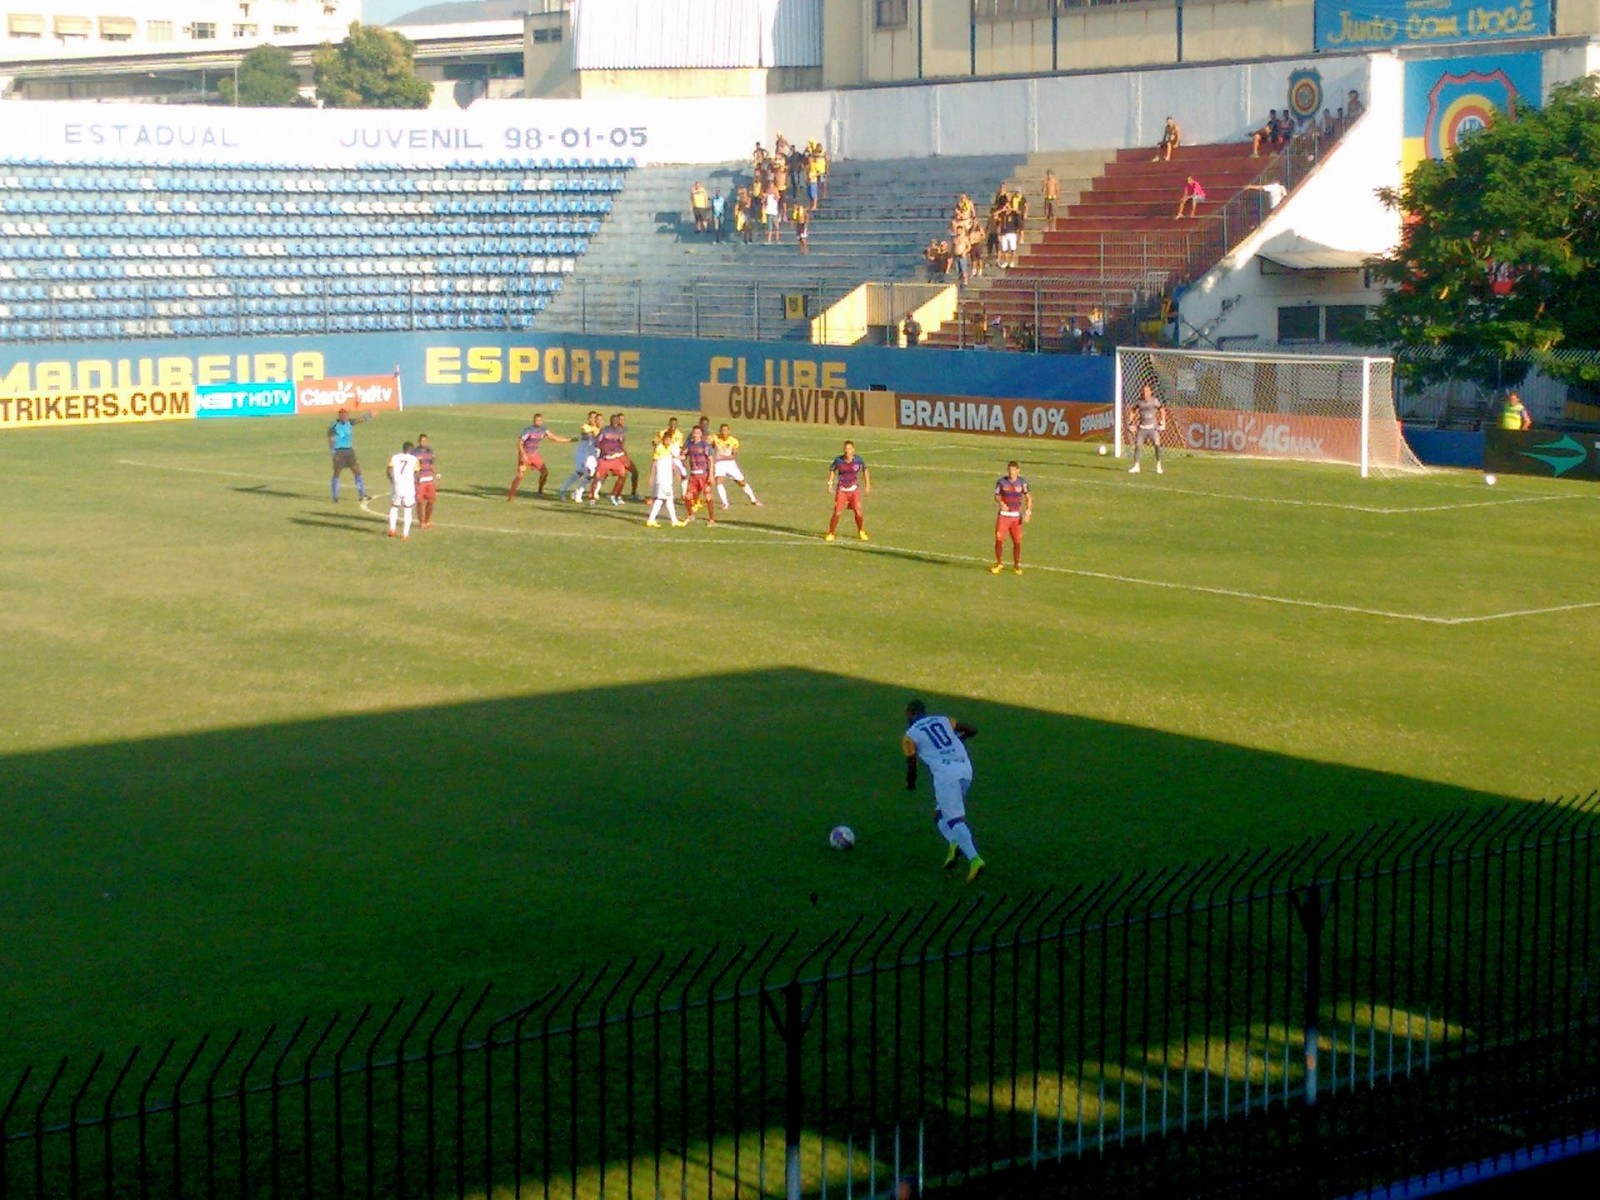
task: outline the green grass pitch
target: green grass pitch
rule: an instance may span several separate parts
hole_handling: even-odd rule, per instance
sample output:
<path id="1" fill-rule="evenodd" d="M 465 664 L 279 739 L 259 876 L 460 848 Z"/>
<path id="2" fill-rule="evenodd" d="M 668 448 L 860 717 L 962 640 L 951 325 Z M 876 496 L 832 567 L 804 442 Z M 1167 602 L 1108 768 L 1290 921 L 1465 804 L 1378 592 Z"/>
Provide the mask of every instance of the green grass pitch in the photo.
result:
<path id="1" fill-rule="evenodd" d="M 1600 746 L 1591 733 L 1592 650 L 1600 641 L 1600 507 L 1589 485 L 1451 473 L 1362 481 L 1348 468 L 1169 455 L 1167 474 L 1133 476 L 1089 446 L 866 431 L 857 438 L 873 473 L 868 544 L 821 542 L 836 430 L 743 428 L 747 470 L 766 507 L 737 503 L 722 528 L 645 529 L 641 512 L 504 497 L 524 408 L 482 407 L 385 414 L 356 433 L 369 484 L 381 495 L 386 455 L 424 429 L 440 454 L 438 526 L 403 543 L 383 537 L 384 504 L 329 503 L 323 421 L 300 419 L 15 432 L 1 439 L 4 634 L 10 675 L 0 739 L 0 1009 L 9 1015 L 0 1068 L 294 1017 L 493 980 L 505 1005 L 585 964 L 749 939 L 948 898 L 966 886 L 942 872 L 927 790 L 905 793 L 898 747 L 904 701 L 913 694 L 980 727 L 971 814 L 993 893 L 1020 891 L 1474 804 L 1570 795 L 1600 783 Z M 1024 577 L 990 576 L 993 479 L 1016 454 L 1037 497 Z M 859 832 L 853 853 L 830 852 L 826 831 L 843 820 Z M 633 413 L 635 454 L 664 414 Z M 552 486 L 570 467 L 569 446 L 553 447 Z M 571 434 L 577 410 L 553 409 L 553 428 Z"/>

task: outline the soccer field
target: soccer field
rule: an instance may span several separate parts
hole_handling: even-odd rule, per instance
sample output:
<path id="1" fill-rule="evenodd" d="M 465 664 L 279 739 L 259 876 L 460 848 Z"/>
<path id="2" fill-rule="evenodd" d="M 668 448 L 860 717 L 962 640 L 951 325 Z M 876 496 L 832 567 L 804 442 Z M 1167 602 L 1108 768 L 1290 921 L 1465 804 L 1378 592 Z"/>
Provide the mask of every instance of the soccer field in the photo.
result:
<path id="1" fill-rule="evenodd" d="M 0 1004 L 10 1016 L 0 1067 L 277 1020 L 493 980 L 504 1006 L 585 964 L 838 924 L 959 894 L 967 886 L 944 873 L 927 790 L 905 793 L 898 740 L 911 694 L 980 727 L 970 819 L 990 871 L 977 888 L 1007 894 L 1506 798 L 1534 800 L 1589 790 L 1600 780 L 1600 747 L 1588 729 L 1589 651 L 1600 639 L 1599 493 L 1582 484 L 1448 472 L 1362 482 L 1351 469 L 1170 455 L 1166 474 L 1134 476 L 1090 446 L 863 431 L 871 543 L 821 541 L 837 430 L 738 428 L 760 509 L 739 498 L 720 528 L 645 529 L 642 509 L 503 498 L 526 408 L 484 407 L 385 414 L 356 431 L 369 486 L 382 497 L 386 455 L 421 430 L 430 433 L 442 478 L 436 530 L 384 538 L 384 504 L 329 503 L 324 422 L 308 418 L 17 432 L 4 437 L 4 628 L 14 667 L 0 746 L 5 835 L 0 841 Z M 1016 454 L 1037 502 L 1023 577 L 990 575 L 994 479 Z M 632 452 L 643 462 L 658 413 L 633 412 Z M 843 820 L 861 839 L 851 854 L 829 851 L 826 831 Z M 552 486 L 570 469 L 570 446 L 552 447 Z M 582 414 L 556 407 L 549 424 L 570 436 Z"/>

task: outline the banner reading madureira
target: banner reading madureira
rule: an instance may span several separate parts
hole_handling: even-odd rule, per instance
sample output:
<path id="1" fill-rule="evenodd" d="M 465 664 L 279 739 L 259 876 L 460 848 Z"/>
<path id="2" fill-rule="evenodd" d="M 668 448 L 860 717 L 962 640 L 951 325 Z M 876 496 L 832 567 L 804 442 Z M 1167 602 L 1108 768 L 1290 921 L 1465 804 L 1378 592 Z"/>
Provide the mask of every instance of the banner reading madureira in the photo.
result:
<path id="1" fill-rule="evenodd" d="M 194 415 L 190 390 L 144 390 L 111 390 L 99 392 L 0 397 L 0 429 L 10 428 L 79 426 L 189 419 Z"/>
<path id="2" fill-rule="evenodd" d="M 334 376 L 322 379 L 303 379 L 296 383 L 296 407 L 300 414 L 326 412 L 344 409 L 351 411 L 390 411 L 403 409 L 399 374 Z"/>

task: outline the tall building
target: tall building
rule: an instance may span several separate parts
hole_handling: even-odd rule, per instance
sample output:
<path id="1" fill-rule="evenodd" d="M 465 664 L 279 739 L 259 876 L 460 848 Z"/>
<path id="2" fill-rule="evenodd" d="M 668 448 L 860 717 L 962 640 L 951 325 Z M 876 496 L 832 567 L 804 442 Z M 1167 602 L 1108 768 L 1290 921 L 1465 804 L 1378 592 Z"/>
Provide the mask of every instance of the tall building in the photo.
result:
<path id="1" fill-rule="evenodd" d="M 257 44 L 278 39 L 299 41 L 341 40 L 351 22 L 360 18 L 362 0 L 0 0 L 0 60 L 57 59 L 102 55 L 121 50 L 146 53 Z"/>

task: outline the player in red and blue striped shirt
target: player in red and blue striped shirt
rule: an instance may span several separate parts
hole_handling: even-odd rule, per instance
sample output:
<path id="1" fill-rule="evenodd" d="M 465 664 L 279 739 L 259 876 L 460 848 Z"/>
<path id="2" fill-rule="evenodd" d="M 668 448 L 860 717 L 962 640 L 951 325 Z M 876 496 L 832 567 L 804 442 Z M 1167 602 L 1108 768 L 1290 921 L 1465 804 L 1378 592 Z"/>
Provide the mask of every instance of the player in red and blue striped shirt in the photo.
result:
<path id="1" fill-rule="evenodd" d="M 516 474 L 509 487 L 507 501 L 513 501 L 523 475 L 531 468 L 537 469 L 539 475 L 536 495 L 542 499 L 549 471 L 541 455 L 542 442 L 547 438 L 558 444 L 572 440 L 553 433 L 545 427 L 542 414 L 535 413 L 532 424 L 523 429 L 518 438 L 518 465 Z"/>
<path id="2" fill-rule="evenodd" d="M 437 494 L 435 456 L 427 434 L 420 434 L 413 453 L 418 461 L 416 476 L 416 492 L 417 512 L 422 529 L 433 528 L 432 516 Z"/>
<path id="3" fill-rule="evenodd" d="M 1022 526 L 1032 517 L 1032 498 L 1027 479 L 1021 476 L 1018 462 L 1012 461 L 1007 463 L 1006 474 L 997 480 L 994 495 L 998 508 L 995 532 L 995 564 L 988 570 L 997 576 L 1003 569 L 1003 550 L 1005 541 L 1009 536 L 1013 547 L 1013 572 L 1021 575 Z"/>
<path id="4" fill-rule="evenodd" d="M 861 504 L 862 495 L 870 494 L 870 475 L 865 461 L 856 455 L 854 443 L 847 440 L 843 445 L 843 453 L 835 458 L 830 467 L 828 486 L 834 497 L 834 508 L 825 539 L 832 542 L 841 515 L 846 508 L 852 511 L 857 527 L 859 540 L 870 541 L 864 526 L 864 516 Z"/>

